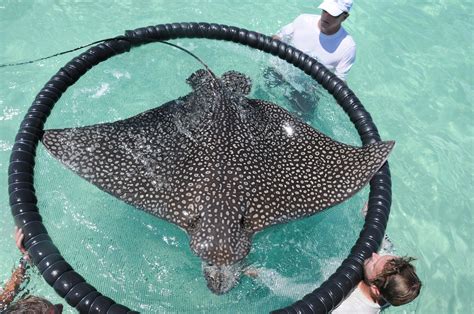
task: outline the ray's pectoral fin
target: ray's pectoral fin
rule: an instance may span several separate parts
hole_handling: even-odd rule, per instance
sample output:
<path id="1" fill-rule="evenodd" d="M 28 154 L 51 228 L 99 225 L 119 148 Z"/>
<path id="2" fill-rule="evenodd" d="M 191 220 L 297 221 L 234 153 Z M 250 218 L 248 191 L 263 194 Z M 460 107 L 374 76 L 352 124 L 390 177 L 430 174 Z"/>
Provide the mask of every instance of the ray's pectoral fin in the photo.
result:
<path id="1" fill-rule="evenodd" d="M 269 103 L 257 101 L 262 110 L 266 112 L 267 125 L 265 135 L 271 140 L 265 140 L 264 163 L 260 168 L 265 169 L 259 185 L 255 187 L 257 195 L 250 204 L 247 216 L 254 232 L 269 226 L 309 216 L 343 202 L 355 194 L 366 185 L 387 159 L 395 143 L 394 141 L 378 142 L 361 147 L 355 147 L 335 141 L 293 117 L 287 112 Z"/>
<path id="2" fill-rule="evenodd" d="M 276 224 L 313 215 L 327 208 L 340 204 L 358 192 L 366 185 L 385 162 L 394 145 L 393 141 L 379 142 L 359 148 L 349 146 L 339 143 L 341 150 L 334 149 L 323 154 L 319 153 L 321 157 L 298 166 L 291 175 L 287 175 L 288 184 L 284 193 L 278 196 L 280 200 L 275 206 L 269 208 L 271 214 L 255 216 L 259 219 L 252 219 L 252 230 L 258 231 L 266 227 Z M 261 208 L 263 204 L 254 204 L 253 208 Z M 292 196 L 292 201 L 286 202 L 284 198 Z M 268 183 L 263 186 L 270 192 Z M 270 196 L 263 191 L 264 197 Z"/>
<path id="3" fill-rule="evenodd" d="M 188 152 L 193 151 L 195 144 L 193 137 L 202 130 L 200 124 L 192 125 L 188 122 L 185 128 L 174 120 L 189 121 L 188 117 L 199 115 L 191 111 L 182 110 L 181 101 L 173 101 L 125 120 L 76 128 L 46 130 L 42 138 L 42 142 L 51 155 L 58 159 L 69 169 L 106 192 L 128 203 L 154 215 L 170 221 L 182 227 L 186 227 L 188 222 L 183 218 L 170 215 L 166 210 L 175 211 L 165 204 L 167 194 L 175 188 L 176 178 L 173 174 L 180 172 L 179 165 L 185 165 L 189 158 Z M 195 213 L 187 209 L 190 215 Z"/>

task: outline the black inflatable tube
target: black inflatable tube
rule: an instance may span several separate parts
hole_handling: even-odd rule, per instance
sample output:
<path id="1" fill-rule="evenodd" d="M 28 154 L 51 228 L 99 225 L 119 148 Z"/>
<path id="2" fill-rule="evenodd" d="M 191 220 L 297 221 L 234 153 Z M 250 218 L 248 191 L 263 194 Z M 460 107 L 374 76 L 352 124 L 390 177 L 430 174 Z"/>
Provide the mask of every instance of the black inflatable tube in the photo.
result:
<path id="1" fill-rule="evenodd" d="M 96 291 L 94 287 L 93 287 L 89 284 L 85 282 L 81 282 L 76 285 L 68 292 L 64 298 L 68 303 L 69 304 L 74 307 L 81 301 L 84 296 L 92 292 Z"/>
<path id="2" fill-rule="evenodd" d="M 353 92 L 337 77 L 314 59 L 293 47 L 259 33 L 231 26 L 205 23 L 174 23 L 146 27 L 128 31 L 112 40 L 96 45 L 73 59 L 58 71 L 45 85 L 36 97 L 20 125 L 11 154 L 8 179 L 11 211 L 16 225 L 24 230 L 25 237 L 24 244 L 34 262 L 47 282 L 72 306 L 82 313 L 136 313 L 100 293 L 92 286 L 65 261 L 49 236 L 38 211 L 37 200 L 33 183 L 36 147 L 43 134 L 43 126 L 52 109 L 63 93 L 93 66 L 114 56 L 128 51 L 132 48 L 152 42 L 178 38 L 202 38 L 232 41 L 275 55 L 299 68 L 314 79 L 331 93 L 353 122 L 364 145 L 381 140 L 377 129 L 370 116 Z M 334 309 L 352 290 L 362 278 L 363 261 L 377 249 L 382 241 L 389 215 L 391 202 L 391 180 L 387 162 L 376 174 L 370 182 L 369 207 L 365 223 L 356 242 L 348 256 L 337 270 L 318 288 L 293 304 L 285 308 L 273 311 L 273 313 L 327 313 Z"/>

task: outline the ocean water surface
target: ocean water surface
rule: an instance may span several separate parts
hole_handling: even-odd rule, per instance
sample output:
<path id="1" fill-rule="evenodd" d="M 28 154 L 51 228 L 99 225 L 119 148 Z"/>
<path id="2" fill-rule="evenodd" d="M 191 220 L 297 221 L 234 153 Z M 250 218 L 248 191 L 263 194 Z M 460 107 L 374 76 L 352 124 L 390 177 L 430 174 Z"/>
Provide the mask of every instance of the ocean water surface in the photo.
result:
<path id="1" fill-rule="evenodd" d="M 371 114 L 383 139 L 397 141 L 389 160 L 393 183 L 393 203 L 387 231 L 399 254 L 414 256 L 423 287 L 421 296 L 409 305 L 389 308 L 387 313 L 473 313 L 473 214 L 473 82 L 474 4 L 458 0 L 434 1 L 379 1 L 357 0 L 349 18 L 344 24 L 357 43 L 357 60 L 349 76 L 348 84 Z M 42 217 L 50 235 L 69 263 L 102 293 L 127 306 L 145 313 L 201 312 L 206 313 L 261 313 L 289 305 L 314 289 L 337 268 L 355 242 L 363 222 L 360 210 L 367 198 L 368 190 L 364 190 L 348 201 L 313 217 L 270 228 L 256 235 L 246 263 L 262 269 L 259 280 L 243 278 L 239 286 L 226 295 L 216 297 L 207 288 L 201 272 L 200 259 L 190 252 L 187 235 L 174 225 L 152 217 L 114 198 L 74 175 L 55 160 L 40 146 L 36 152 L 35 183 Z M 318 13 L 318 1 L 151 1 L 0 1 L 0 64 L 39 58 L 105 38 L 121 35 L 127 29 L 172 22 L 202 21 L 234 25 L 270 35 L 301 13 Z M 46 128 L 82 126 L 126 118 L 187 94 L 191 90 L 184 80 L 202 66 L 182 51 L 158 44 L 149 44 L 113 58 L 93 68 L 63 95 L 47 121 Z M 0 220 L 0 280 L 5 282 L 19 257 L 12 238 L 14 224 L 8 203 L 7 171 L 10 153 L 19 124 L 38 91 L 56 71 L 80 51 L 23 66 L 0 68 Z M 241 71 L 253 78 L 252 97 L 262 97 L 293 110 L 286 89 L 265 90 L 262 73 L 276 58 L 236 44 L 202 39 L 173 40 L 200 57 L 219 75 L 231 69 Z M 353 145 L 360 145 L 356 131 L 342 110 L 321 88 L 317 88 L 319 101 L 314 110 L 302 116 L 308 123 L 335 139 Z M 64 304 L 67 313 L 75 313 L 34 270 L 27 288 L 33 293 Z"/>

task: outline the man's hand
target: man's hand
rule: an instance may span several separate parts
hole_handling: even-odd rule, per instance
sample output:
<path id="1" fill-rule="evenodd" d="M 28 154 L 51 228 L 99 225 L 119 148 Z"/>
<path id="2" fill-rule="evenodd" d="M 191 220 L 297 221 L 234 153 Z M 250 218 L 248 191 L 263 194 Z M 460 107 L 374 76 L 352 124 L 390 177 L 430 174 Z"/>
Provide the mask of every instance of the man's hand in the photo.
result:
<path id="1" fill-rule="evenodd" d="M 17 248 L 18 248 L 23 255 L 23 257 L 25 260 L 29 260 L 29 256 L 27 251 L 23 245 L 24 234 L 23 233 L 21 229 L 15 226 L 15 232 L 14 236 Z"/>

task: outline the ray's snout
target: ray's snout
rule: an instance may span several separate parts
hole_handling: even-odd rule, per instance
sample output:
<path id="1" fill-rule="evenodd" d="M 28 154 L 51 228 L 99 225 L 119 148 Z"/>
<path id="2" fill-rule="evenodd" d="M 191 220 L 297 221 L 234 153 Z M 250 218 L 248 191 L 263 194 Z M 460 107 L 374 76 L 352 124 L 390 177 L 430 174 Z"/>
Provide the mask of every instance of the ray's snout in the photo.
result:
<path id="1" fill-rule="evenodd" d="M 236 286 L 239 280 L 241 273 L 241 268 L 239 264 L 235 264 L 227 266 L 219 266 L 202 263 L 203 272 L 204 276 L 207 282 L 208 287 L 214 294 L 221 295 L 226 293 Z"/>

